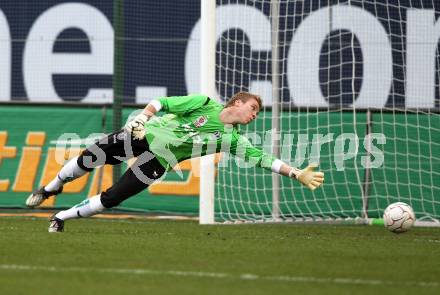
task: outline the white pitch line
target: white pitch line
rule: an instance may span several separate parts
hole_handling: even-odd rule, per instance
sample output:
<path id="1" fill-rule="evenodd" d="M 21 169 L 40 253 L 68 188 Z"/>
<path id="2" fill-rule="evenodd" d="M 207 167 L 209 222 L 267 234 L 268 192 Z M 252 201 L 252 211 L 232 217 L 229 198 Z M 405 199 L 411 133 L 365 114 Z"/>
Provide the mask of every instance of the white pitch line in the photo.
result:
<path id="1" fill-rule="evenodd" d="M 336 278 L 292 276 L 264 276 L 253 274 L 236 274 L 209 272 L 180 271 L 174 270 L 131 269 L 103 268 L 64 267 L 46 266 L 20 265 L 9 264 L 0 264 L 0 270 L 23 271 L 37 271 L 60 272 L 89 272 L 125 274 L 136 275 L 161 275 L 189 277 L 201 277 L 223 279 L 254 280 L 260 280 L 286 282 L 303 283 L 315 283 L 345 285 L 388 285 L 411 286 L 439 288 L 440 286 L 440 282 L 409 281 L 401 282 L 395 281 L 391 281 L 348 278 Z"/>

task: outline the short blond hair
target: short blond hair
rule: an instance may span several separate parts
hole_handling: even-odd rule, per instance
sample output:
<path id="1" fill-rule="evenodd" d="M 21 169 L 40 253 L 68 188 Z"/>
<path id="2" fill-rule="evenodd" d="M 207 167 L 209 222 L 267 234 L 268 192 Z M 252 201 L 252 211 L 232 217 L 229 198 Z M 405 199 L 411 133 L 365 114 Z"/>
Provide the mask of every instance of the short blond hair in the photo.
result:
<path id="1" fill-rule="evenodd" d="M 241 91 L 242 92 L 238 92 L 231 97 L 227 102 L 224 107 L 226 108 L 234 105 L 235 101 L 239 100 L 243 102 L 244 103 L 250 100 L 251 99 L 255 99 L 257 102 L 261 111 L 262 107 L 262 101 L 260 96 L 258 95 L 247 92 Z"/>

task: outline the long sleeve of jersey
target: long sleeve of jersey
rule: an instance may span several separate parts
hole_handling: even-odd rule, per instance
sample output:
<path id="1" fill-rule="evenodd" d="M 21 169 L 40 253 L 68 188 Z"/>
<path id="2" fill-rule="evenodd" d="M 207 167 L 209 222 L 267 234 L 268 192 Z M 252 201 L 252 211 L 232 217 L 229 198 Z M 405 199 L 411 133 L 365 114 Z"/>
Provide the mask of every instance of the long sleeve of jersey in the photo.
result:
<path id="1" fill-rule="evenodd" d="M 232 154 L 242 159 L 246 162 L 268 170 L 272 170 L 272 164 L 277 158 L 270 154 L 266 153 L 262 150 L 253 146 L 246 137 L 239 134 L 231 134 L 231 145 L 230 150 Z"/>
<path id="2" fill-rule="evenodd" d="M 207 96 L 203 95 L 196 94 L 196 95 L 166 97 L 163 97 L 158 99 L 162 107 L 162 110 L 168 113 L 174 113 L 172 114 L 182 115 L 190 113 L 195 110 L 200 108 L 208 103 L 209 99 Z"/>

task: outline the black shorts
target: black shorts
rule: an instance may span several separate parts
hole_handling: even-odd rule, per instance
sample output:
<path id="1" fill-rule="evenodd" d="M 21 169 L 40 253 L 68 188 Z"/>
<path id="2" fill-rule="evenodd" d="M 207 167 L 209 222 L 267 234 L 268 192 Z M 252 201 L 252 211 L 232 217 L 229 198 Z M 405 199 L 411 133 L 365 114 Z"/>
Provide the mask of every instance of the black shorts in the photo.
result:
<path id="1" fill-rule="evenodd" d="M 139 140 L 132 137 L 132 135 L 124 130 L 121 130 L 102 138 L 96 143 L 90 146 L 82 152 L 77 161 L 78 165 L 86 171 L 90 171 L 99 166 L 106 164 L 114 165 L 119 164 L 133 157 L 138 157 L 133 164 L 121 177 L 121 178 L 113 183 L 112 187 L 101 193 L 101 201 L 104 207 L 109 208 L 117 206 L 123 201 L 132 196 L 137 194 L 145 189 L 152 183 L 159 178 L 165 173 L 165 169 L 150 150 L 147 142 L 145 138 Z"/>

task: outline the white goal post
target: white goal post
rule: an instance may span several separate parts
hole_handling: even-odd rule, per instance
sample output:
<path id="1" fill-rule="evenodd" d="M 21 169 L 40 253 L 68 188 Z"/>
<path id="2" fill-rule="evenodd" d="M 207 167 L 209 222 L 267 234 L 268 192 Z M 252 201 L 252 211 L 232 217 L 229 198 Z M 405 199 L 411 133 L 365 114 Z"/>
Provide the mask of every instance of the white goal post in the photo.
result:
<path id="1" fill-rule="evenodd" d="M 302 168 L 310 162 L 320 162 L 320 167 L 326 174 L 326 184 L 312 193 L 293 181 L 257 167 L 250 166 L 232 157 L 224 157 L 214 166 L 214 156 L 202 157 L 200 179 L 200 224 L 256 222 L 344 222 L 365 224 L 380 219 L 387 204 L 399 201 L 410 204 L 416 213 L 417 225 L 440 226 L 440 163 L 440 60 L 438 44 L 440 37 L 440 7 L 430 0 L 409 1 L 349 0 L 329 1 L 249 0 L 201 0 L 200 38 L 201 54 L 200 80 L 201 92 L 222 102 L 238 91 L 249 91 L 261 95 L 264 107 L 257 121 L 239 129 L 252 143 L 293 166 Z"/>
<path id="2" fill-rule="evenodd" d="M 216 51 L 216 0 L 201 0 L 201 43 L 200 41 L 201 48 L 200 77 L 201 93 L 203 93 L 214 99 L 217 98 L 216 92 L 215 79 Z M 199 220 L 200 224 L 214 224 L 214 188 L 215 178 L 214 155 L 207 155 L 202 157 L 200 163 L 200 189 L 199 212 Z"/>

